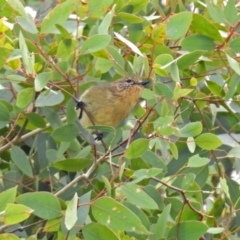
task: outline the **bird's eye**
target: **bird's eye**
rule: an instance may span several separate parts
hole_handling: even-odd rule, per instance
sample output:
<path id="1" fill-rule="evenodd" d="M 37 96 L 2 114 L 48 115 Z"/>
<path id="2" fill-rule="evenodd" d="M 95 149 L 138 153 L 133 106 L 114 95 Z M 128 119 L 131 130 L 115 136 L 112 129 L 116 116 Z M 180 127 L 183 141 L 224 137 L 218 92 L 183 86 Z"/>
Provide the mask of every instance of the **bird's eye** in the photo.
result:
<path id="1" fill-rule="evenodd" d="M 127 83 L 131 83 L 134 82 L 130 79 L 127 79 L 126 81 Z"/>

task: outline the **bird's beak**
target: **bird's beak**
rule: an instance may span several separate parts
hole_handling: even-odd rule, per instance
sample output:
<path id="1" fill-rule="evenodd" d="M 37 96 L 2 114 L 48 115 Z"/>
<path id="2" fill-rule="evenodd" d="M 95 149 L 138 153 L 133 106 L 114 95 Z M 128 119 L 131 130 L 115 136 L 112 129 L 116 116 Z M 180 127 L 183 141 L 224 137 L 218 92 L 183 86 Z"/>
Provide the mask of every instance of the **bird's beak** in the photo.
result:
<path id="1" fill-rule="evenodd" d="M 151 81 L 143 81 L 138 84 L 144 86 L 150 82 Z"/>

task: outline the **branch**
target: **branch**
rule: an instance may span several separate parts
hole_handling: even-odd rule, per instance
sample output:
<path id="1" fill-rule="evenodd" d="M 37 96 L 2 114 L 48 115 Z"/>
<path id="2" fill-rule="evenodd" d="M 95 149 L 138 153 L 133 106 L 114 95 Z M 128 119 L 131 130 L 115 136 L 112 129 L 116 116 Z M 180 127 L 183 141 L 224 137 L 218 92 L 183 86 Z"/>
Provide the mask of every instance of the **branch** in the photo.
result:
<path id="1" fill-rule="evenodd" d="M 0 154 L 1 154 L 11 148 L 11 146 L 19 143 L 25 141 L 25 140 L 38 134 L 39 133 L 44 131 L 51 127 L 52 126 L 48 123 L 45 128 L 38 128 L 32 131 L 21 136 L 22 131 L 23 133 L 23 128 L 21 128 L 20 132 L 9 142 L 0 148 Z M 61 119 L 63 123 L 64 122 L 66 121 L 66 117 L 65 117 Z"/>

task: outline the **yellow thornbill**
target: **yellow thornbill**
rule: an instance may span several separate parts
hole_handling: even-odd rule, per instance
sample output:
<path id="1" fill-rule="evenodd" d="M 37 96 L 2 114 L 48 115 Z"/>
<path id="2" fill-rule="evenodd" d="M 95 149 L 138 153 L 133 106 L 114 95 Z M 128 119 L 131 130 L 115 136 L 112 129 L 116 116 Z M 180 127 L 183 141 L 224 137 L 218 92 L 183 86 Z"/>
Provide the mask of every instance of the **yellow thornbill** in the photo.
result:
<path id="1" fill-rule="evenodd" d="M 114 127 L 120 124 L 128 115 L 132 109 L 137 103 L 141 93 L 142 87 L 150 81 L 139 81 L 132 78 L 125 78 L 109 83 L 107 83 L 94 86 L 91 87 L 83 93 L 78 102 L 76 106 L 76 110 L 80 109 L 79 117 L 81 125 L 84 127 L 87 127 L 93 125 L 105 125 Z"/>

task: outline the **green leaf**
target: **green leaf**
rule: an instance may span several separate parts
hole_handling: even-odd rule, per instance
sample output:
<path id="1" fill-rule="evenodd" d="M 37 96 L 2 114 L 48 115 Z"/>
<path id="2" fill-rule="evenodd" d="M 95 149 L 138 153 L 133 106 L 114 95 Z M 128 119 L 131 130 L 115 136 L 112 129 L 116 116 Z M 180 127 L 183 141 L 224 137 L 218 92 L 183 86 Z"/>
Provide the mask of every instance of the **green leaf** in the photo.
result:
<path id="1" fill-rule="evenodd" d="M 211 81 L 206 81 L 208 87 L 211 92 L 216 95 L 220 97 L 223 97 L 224 96 L 224 92 L 223 87 L 216 83 Z"/>
<path id="2" fill-rule="evenodd" d="M 11 153 L 10 151 L 12 161 L 13 161 L 18 168 L 26 175 L 30 177 L 33 177 L 33 174 L 32 169 L 30 164 L 30 160 L 29 160 L 27 155 L 25 153 L 20 147 L 16 146 L 13 145 L 11 148 Z"/>
<path id="3" fill-rule="evenodd" d="M 168 234 L 168 239 L 188 240 L 199 240 L 206 232 L 208 228 L 209 227 L 205 224 L 199 221 L 185 221 L 177 224 L 171 228 Z M 193 230 L 194 228 L 194 232 Z"/>
<path id="4" fill-rule="evenodd" d="M 12 75 L 8 75 L 8 78 L 9 80 L 19 82 L 17 81 L 22 82 L 26 81 L 26 77 L 14 74 L 10 74 Z M 10 60 L 9 58 L 8 60 Z M 1 52 L 2 54 L 2 51 Z"/>
<path id="5" fill-rule="evenodd" d="M 230 24 L 235 25 L 239 20 L 238 11 L 236 6 L 234 5 L 236 4 L 235 0 L 228 0 L 226 6 L 222 9 L 224 9 L 224 14 L 228 23 L 232 23 Z"/>
<path id="6" fill-rule="evenodd" d="M 104 225 L 97 223 L 91 223 L 86 225 L 82 228 L 84 239 L 99 240 L 104 240 L 108 239 L 115 240 L 120 240 L 120 239 L 115 233 L 115 232 L 108 227 Z"/>
<path id="7" fill-rule="evenodd" d="M 29 53 L 29 51 L 24 37 L 21 31 L 19 33 L 19 45 L 22 57 L 22 59 L 25 71 L 26 71 L 26 74 L 30 74 L 33 75 L 35 74 L 34 65 L 35 62 L 34 55 Z"/>
<path id="8" fill-rule="evenodd" d="M 60 203 L 58 199 L 52 194 L 48 192 L 38 192 L 34 193 L 27 193 L 23 194 L 16 198 L 16 202 L 27 206 L 33 209 L 34 209 L 34 215 L 38 216 L 40 218 L 49 220 L 52 219 L 62 216 Z"/>
<path id="9" fill-rule="evenodd" d="M 133 175 L 130 177 L 134 178 L 134 180 L 130 182 L 133 184 L 133 183 L 137 183 L 143 180 L 144 179 L 146 179 L 151 178 L 156 176 L 162 172 L 162 169 L 155 168 L 152 168 L 148 169 L 142 169 L 135 171 Z"/>
<path id="10" fill-rule="evenodd" d="M 168 227 L 167 222 L 168 224 L 168 220 L 170 216 L 171 204 L 168 204 L 163 210 L 161 214 L 160 213 L 156 226 L 157 224 L 154 234 L 157 239 L 162 239 L 166 238 L 166 234 Z"/>
<path id="11" fill-rule="evenodd" d="M 183 137 L 191 137 L 199 135 L 202 131 L 202 123 L 200 122 L 194 122 L 186 124 L 183 128 L 180 129 L 180 136 Z"/>
<path id="12" fill-rule="evenodd" d="M 21 1 L 17 0 L 6 0 L 6 1 L 11 7 L 12 8 L 21 15 L 25 17 L 29 17 L 25 10 L 23 5 Z"/>
<path id="13" fill-rule="evenodd" d="M 48 83 L 52 78 L 53 77 L 53 73 L 51 72 L 43 72 L 39 74 L 38 74 L 36 78 L 34 79 L 34 83 L 35 91 L 38 91 L 36 92 L 42 91 L 42 90 Z"/>
<path id="14" fill-rule="evenodd" d="M 112 68 L 113 64 L 114 63 L 109 60 L 110 59 L 98 58 L 96 62 L 95 67 L 96 70 L 102 72 L 100 73 L 105 73 L 109 71 Z"/>
<path id="15" fill-rule="evenodd" d="M 71 39 L 71 34 L 62 26 L 58 24 L 55 24 L 56 28 L 60 31 L 61 34 L 64 39 Z"/>
<path id="16" fill-rule="evenodd" d="M 216 22 L 221 24 L 225 18 L 224 16 L 223 9 L 221 5 L 215 4 L 215 3 L 208 0 L 206 2 L 207 6 L 206 10 L 208 10 L 208 12 L 212 19 Z"/>
<path id="17" fill-rule="evenodd" d="M 21 204 L 15 204 L 9 203 L 6 208 L 4 215 L 4 223 L 8 225 L 11 225 L 22 222 L 23 221 L 30 217 L 31 214 L 34 210 L 28 207 Z"/>
<path id="18" fill-rule="evenodd" d="M 238 88 L 239 90 L 239 76 L 235 73 L 230 79 L 228 83 L 228 91 L 226 93 L 225 99 L 228 100 L 233 97 L 237 90 Z"/>
<path id="19" fill-rule="evenodd" d="M 199 109 L 203 109 L 206 105 L 206 101 L 203 100 L 207 98 L 207 95 L 201 92 L 200 92 L 196 94 L 196 99 L 203 99 L 199 101 L 200 100 L 196 100 L 196 104 Z"/>
<path id="20" fill-rule="evenodd" d="M 140 220 L 145 227 L 146 229 L 150 229 L 150 222 L 148 218 L 146 213 L 142 210 L 133 204 L 129 202 L 125 202 L 127 201 L 123 202 L 123 205 L 126 207 L 136 215 Z"/>
<path id="21" fill-rule="evenodd" d="M 173 62 L 170 66 L 170 73 L 172 77 L 172 79 L 176 82 L 180 82 L 179 71 L 178 67 L 176 62 Z"/>
<path id="22" fill-rule="evenodd" d="M 126 72 L 124 71 L 125 61 L 123 57 L 119 52 L 118 49 L 112 46 L 108 46 L 106 49 L 109 56 L 109 61 L 110 59 L 113 64 L 113 66 L 117 72 L 118 72 L 123 76 L 125 76 Z"/>
<path id="23" fill-rule="evenodd" d="M 166 39 L 167 32 L 166 25 L 167 24 L 161 24 L 161 23 L 157 25 L 152 29 L 152 26 L 149 26 L 151 35 L 154 42 L 161 44 L 164 44 L 164 42 Z"/>
<path id="24" fill-rule="evenodd" d="M 78 202 L 78 196 L 76 192 L 74 195 L 74 196 L 70 202 L 68 203 L 65 215 L 65 217 L 64 221 L 65 225 L 68 230 L 72 229 L 72 228 L 75 224 L 77 220 L 77 216 Z"/>
<path id="25" fill-rule="evenodd" d="M 121 187 L 121 191 L 123 194 L 127 199 L 130 202 L 141 208 L 148 209 L 158 209 L 158 205 L 156 203 L 141 187 L 131 183 L 132 184 L 126 184 Z"/>
<path id="26" fill-rule="evenodd" d="M 154 71 L 158 74 L 163 76 L 167 76 L 171 69 L 170 67 L 172 62 L 174 61 L 173 57 L 169 54 L 162 54 L 158 56 L 154 59 L 154 66 L 153 64 Z"/>
<path id="27" fill-rule="evenodd" d="M 116 17 L 118 17 L 123 20 L 130 23 L 135 24 L 137 23 L 141 23 L 145 20 L 144 19 L 135 15 L 124 12 L 121 12 L 117 14 Z"/>
<path id="28" fill-rule="evenodd" d="M 4 104 L 0 102 L 0 129 L 6 126 L 10 120 L 10 114 L 8 109 Z"/>
<path id="29" fill-rule="evenodd" d="M 145 139 L 141 138 L 143 139 L 138 139 L 132 142 L 129 146 L 126 152 L 126 158 L 133 159 L 131 158 L 136 158 L 142 155 L 148 148 L 149 140 Z"/>
<path id="30" fill-rule="evenodd" d="M 194 153 L 196 146 L 195 142 L 193 137 L 188 137 L 187 140 L 187 144 L 188 150 L 192 153 Z"/>
<path id="31" fill-rule="evenodd" d="M 219 42 L 222 42 L 222 38 L 218 30 L 208 19 L 203 16 L 199 14 L 194 13 L 190 29 L 192 31 L 201 35 L 203 35 L 209 38 Z"/>
<path id="32" fill-rule="evenodd" d="M 52 135 L 53 138 L 58 141 L 69 142 L 70 142 L 76 138 L 79 135 L 78 128 L 75 124 L 68 124 L 63 126 L 62 126 L 54 130 L 51 135 Z"/>
<path id="33" fill-rule="evenodd" d="M 112 11 L 110 12 L 108 12 L 103 19 L 98 28 L 98 33 L 101 34 L 108 34 L 108 30 L 111 24 L 114 12 Z"/>
<path id="34" fill-rule="evenodd" d="M 147 5 L 148 5 L 149 1 L 147 0 L 139 0 L 141 1 L 137 0 L 132 0 L 128 3 L 131 4 L 133 7 L 133 12 L 136 13 L 142 10 L 144 10 Z"/>
<path id="35" fill-rule="evenodd" d="M 178 158 L 178 149 L 176 145 L 177 144 L 171 143 L 169 143 L 169 149 L 173 157 L 173 158 L 177 160 Z"/>
<path id="36" fill-rule="evenodd" d="M 231 198 L 231 202 L 232 200 L 233 204 L 239 203 L 240 190 L 239 189 L 239 183 L 235 181 L 230 178 L 227 178 L 227 183 L 229 191 L 229 192 Z"/>
<path id="37" fill-rule="evenodd" d="M 92 18 L 99 18 L 104 15 L 108 10 L 109 12 L 110 7 L 114 1 L 112 0 L 106 0 L 102 1 L 96 0 L 92 0 L 88 2 L 89 6 L 88 13 Z"/>
<path id="38" fill-rule="evenodd" d="M 184 38 L 182 42 L 181 43 L 182 48 L 185 50 L 192 52 L 199 50 L 209 51 L 213 51 L 215 47 L 215 43 L 214 43 L 213 39 L 210 38 L 202 35 L 191 35 L 191 36 Z"/>
<path id="39" fill-rule="evenodd" d="M 184 55 L 180 58 L 177 61 L 178 66 L 180 70 L 185 69 L 186 69 L 193 64 L 198 60 L 199 60 L 199 58 L 203 53 L 203 51 L 193 51 L 195 52 L 188 53 Z"/>
<path id="40" fill-rule="evenodd" d="M 69 0 L 62 3 L 58 3 L 56 7 L 51 10 L 44 18 L 41 25 L 41 33 L 50 33 L 56 30 L 56 24 L 62 25 L 65 23 L 74 7 L 74 1 L 70 0 Z"/>
<path id="41" fill-rule="evenodd" d="M 90 159 L 82 158 L 71 158 L 73 159 L 69 159 L 61 160 L 57 161 L 52 164 L 54 167 L 60 170 L 62 170 L 70 172 L 75 172 L 80 171 L 85 169 L 92 164 L 92 161 Z"/>
<path id="42" fill-rule="evenodd" d="M 186 34 L 189 29 L 192 19 L 192 13 L 190 12 L 182 12 L 172 16 L 167 23 L 167 38 L 174 39 L 178 39 L 182 37 Z M 178 23 L 182 22 L 181 23 L 181 24 Z"/>
<path id="43" fill-rule="evenodd" d="M 92 213 L 95 219 L 100 223 L 104 225 L 117 230 L 121 230 L 131 232 L 133 232 L 146 235 L 151 233 L 146 229 L 137 216 L 133 213 L 127 208 L 113 199 L 108 197 L 102 197 L 95 200 L 91 206 L 92 210 Z"/>
<path id="44" fill-rule="evenodd" d="M 114 127 L 102 125 L 92 125 L 94 126 L 90 126 L 86 129 L 97 130 L 104 132 L 115 133 L 116 131 Z"/>
<path id="45" fill-rule="evenodd" d="M 108 46 L 111 40 L 111 36 L 110 35 L 102 34 L 97 34 L 99 35 L 95 35 L 89 38 L 84 42 L 82 46 L 81 53 L 84 54 L 96 52 L 101 50 Z"/>
<path id="46" fill-rule="evenodd" d="M 27 119 L 28 119 L 30 123 L 39 128 L 44 128 L 46 127 L 46 123 L 43 117 L 36 113 L 32 112 L 27 114 Z"/>
<path id="47" fill-rule="evenodd" d="M 57 56 L 60 58 L 67 58 L 71 56 L 74 51 L 77 47 L 78 43 L 77 40 L 69 39 L 64 39 L 61 41 L 60 42 L 58 46 L 57 52 Z"/>
<path id="48" fill-rule="evenodd" d="M 61 223 L 62 218 L 57 218 L 55 219 L 46 221 L 46 224 L 44 225 L 43 232 L 56 232 L 62 227 Z M 27 239 L 30 240 L 36 240 L 34 239 Z"/>
<path id="49" fill-rule="evenodd" d="M 107 195 L 107 196 L 111 196 L 112 189 L 111 184 L 107 178 L 103 175 L 102 178 L 102 182 L 103 180 L 106 189 Z"/>
<path id="50" fill-rule="evenodd" d="M 172 116 L 166 115 L 165 117 L 161 117 L 157 118 L 154 122 L 154 127 L 156 128 L 166 126 L 170 126 L 174 121 L 174 117 Z"/>
<path id="51" fill-rule="evenodd" d="M 229 43 L 230 48 L 236 53 L 240 52 L 240 37 L 236 37 L 236 38 L 231 40 Z"/>
<path id="52" fill-rule="evenodd" d="M 156 93 L 157 94 L 161 95 L 168 99 L 171 99 L 173 96 L 173 92 L 166 84 L 160 83 L 155 83 L 154 86 L 155 89 L 154 89 Z"/>
<path id="53" fill-rule="evenodd" d="M 193 90 L 194 89 L 186 89 L 182 88 L 184 89 L 180 88 L 179 84 L 178 86 L 177 84 L 174 90 L 173 100 L 174 99 L 178 99 L 186 96 L 190 94 Z"/>
<path id="54" fill-rule="evenodd" d="M 54 106 L 61 103 L 64 99 L 64 96 L 62 92 L 60 91 L 46 90 L 48 91 L 44 91 L 39 94 L 35 102 L 35 106 L 37 107 Z"/>
<path id="55" fill-rule="evenodd" d="M 67 103 L 66 107 L 66 111 L 67 123 L 75 123 L 76 119 L 78 119 L 78 117 L 75 109 L 76 103 L 73 99 L 70 99 Z"/>
<path id="56" fill-rule="evenodd" d="M 226 54 L 229 65 L 239 76 L 240 74 L 240 67 L 238 62 L 233 58 Z"/>
<path id="57" fill-rule="evenodd" d="M 16 106 L 21 109 L 23 109 L 27 108 L 30 104 L 31 103 L 33 102 L 35 96 L 35 92 L 33 88 L 27 88 L 22 90 L 21 90 L 18 95 L 17 98 L 16 102 Z"/>
<path id="58" fill-rule="evenodd" d="M 23 16 L 18 16 L 20 17 L 16 17 L 16 19 L 19 24 L 24 30 L 33 34 L 39 33 L 38 32 L 38 31 L 35 25 L 33 20 L 32 19 L 32 18 L 25 17 Z"/>
<path id="59" fill-rule="evenodd" d="M 12 203 L 16 200 L 15 199 L 17 192 L 17 186 L 12 188 L 11 188 L 0 193 L 0 212 L 1 212 L 6 208 L 7 204 Z"/>
<path id="60" fill-rule="evenodd" d="M 227 157 L 231 157 L 230 158 L 234 157 L 238 158 L 240 155 L 240 147 L 234 147 L 228 152 Z"/>
<path id="61" fill-rule="evenodd" d="M 197 154 L 189 158 L 187 166 L 190 167 L 201 167 L 207 165 L 210 161 L 211 160 L 207 158 L 203 158 L 201 157 Z"/>
<path id="62" fill-rule="evenodd" d="M 215 135 L 211 133 L 205 133 L 203 134 L 202 134 L 195 139 L 195 143 L 200 147 L 206 150 L 212 150 L 217 148 L 222 145 L 222 143 L 220 139 Z"/>
<path id="63" fill-rule="evenodd" d="M 139 49 L 135 44 L 131 42 L 127 39 L 121 35 L 116 32 L 114 32 L 114 34 L 119 40 L 127 45 L 132 51 L 141 56 L 143 56 L 143 55 Z"/>
<path id="64" fill-rule="evenodd" d="M 0 69 L 5 65 L 6 61 L 6 59 L 8 59 L 11 54 L 13 51 L 13 50 L 6 47 L 0 46 L 0 53 L 1 51 L 0 58 Z"/>
<path id="65" fill-rule="evenodd" d="M 146 88 L 145 88 L 142 90 L 141 97 L 142 98 L 146 100 L 149 100 L 157 98 L 156 97 L 155 93 L 151 90 Z"/>
<path id="66" fill-rule="evenodd" d="M 1 234 L 1 240 L 7 240 L 11 239 L 12 240 L 22 240 L 15 235 L 16 234 L 11 234 L 5 233 L 7 234 L 2 233 L 4 234 Z"/>
<path id="67" fill-rule="evenodd" d="M 213 234 L 218 234 L 223 233 L 225 229 L 223 228 L 225 227 L 210 227 L 207 231 L 207 233 L 211 234 L 215 235 Z"/>

